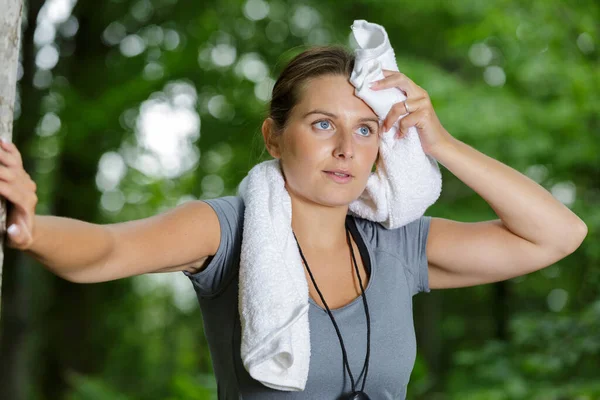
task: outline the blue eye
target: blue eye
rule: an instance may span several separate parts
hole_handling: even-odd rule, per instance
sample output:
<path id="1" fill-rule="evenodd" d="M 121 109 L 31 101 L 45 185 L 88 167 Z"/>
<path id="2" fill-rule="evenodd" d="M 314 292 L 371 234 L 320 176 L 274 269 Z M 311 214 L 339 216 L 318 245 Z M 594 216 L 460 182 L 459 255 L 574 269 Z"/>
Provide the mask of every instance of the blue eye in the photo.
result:
<path id="1" fill-rule="evenodd" d="M 316 126 L 318 130 L 319 129 L 324 130 L 328 130 L 332 129 L 331 121 L 327 120 L 321 120 L 313 123 L 313 126 Z M 366 137 L 371 135 L 374 131 L 371 127 L 367 125 L 364 125 L 360 127 L 358 131 L 360 136 Z"/>
<path id="2" fill-rule="evenodd" d="M 321 129 L 327 129 L 330 124 L 330 122 L 326 120 L 320 120 L 322 121 L 317 121 L 315 124 Z M 323 125 L 325 124 L 326 126 Z"/>
<path id="3" fill-rule="evenodd" d="M 371 134 L 371 129 L 367 126 L 363 126 L 359 128 L 359 132 L 361 129 L 363 133 L 360 134 L 363 136 L 369 136 L 367 135 Z"/>

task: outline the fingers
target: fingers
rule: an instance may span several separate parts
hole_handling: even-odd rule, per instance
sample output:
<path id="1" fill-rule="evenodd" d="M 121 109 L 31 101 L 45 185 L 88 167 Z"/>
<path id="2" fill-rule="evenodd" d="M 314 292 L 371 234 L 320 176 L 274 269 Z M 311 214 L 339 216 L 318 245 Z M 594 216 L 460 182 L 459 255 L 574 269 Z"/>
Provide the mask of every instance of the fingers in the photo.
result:
<path id="1" fill-rule="evenodd" d="M 35 183 L 23 168 L 22 159 L 20 153 L 15 145 L 2 139 L 0 142 L 0 195 L 11 203 L 7 217 L 7 245 L 14 248 L 21 249 L 25 249 L 29 247 L 32 241 L 31 227 L 32 220 L 38 200 L 36 193 L 37 187 Z"/>
<path id="2" fill-rule="evenodd" d="M 7 244 L 11 247 L 24 250 L 30 247 L 32 240 L 32 235 L 27 225 L 27 224 L 20 222 L 12 223 L 7 229 L 8 239 Z"/>
<path id="3" fill-rule="evenodd" d="M 427 92 L 402 73 L 396 71 L 382 70 L 385 78 L 372 82 L 371 87 L 372 90 L 380 90 L 395 87 L 403 91 L 407 97 L 426 97 Z"/>
<path id="4" fill-rule="evenodd" d="M 33 191 L 27 181 L 25 185 L 20 181 L 7 182 L 0 180 L 0 195 L 6 198 L 12 207 L 8 208 L 7 221 L 7 245 L 14 248 L 23 250 L 29 248 L 33 240 L 31 232 L 32 220 L 38 200 L 35 189 Z"/>
<path id="5" fill-rule="evenodd" d="M 4 140 L 0 140 L 0 163 L 9 166 L 22 166 L 22 160 L 21 155 L 17 148 L 13 143 L 9 142 L 5 142 Z"/>
<path id="6" fill-rule="evenodd" d="M 21 231 L 17 224 L 11 224 L 7 229 L 7 233 L 13 238 L 17 238 L 18 240 L 18 237 Z"/>
<path id="7" fill-rule="evenodd" d="M 37 197 L 36 193 L 37 187 L 35 183 L 23 168 L 19 152 L 14 144 L 5 142 L 0 139 L 0 195 L 4 197 L 14 205 L 22 209 L 29 209 L 37 204 Z"/>
<path id="8" fill-rule="evenodd" d="M 30 208 L 29 202 L 33 202 L 33 197 L 31 200 L 27 200 L 27 197 L 22 188 L 16 185 L 4 181 L 0 181 L 0 194 L 4 197 L 14 205 L 24 209 Z"/>
<path id="9" fill-rule="evenodd" d="M 17 181 L 26 185 L 36 191 L 36 185 L 27 173 L 23 168 L 21 155 L 14 143 L 6 142 L 2 139 L 0 142 L 0 181 L 12 182 Z"/>
<path id="10" fill-rule="evenodd" d="M 27 190 L 35 192 L 37 190 L 37 186 L 35 183 L 23 168 L 19 166 L 12 166 L 0 165 L 0 182 L 4 182 L 21 187 Z"/>
<path id="11" fill-rule="evenodd" d="M 399 122 L 397 137 L 403 137 L 408 131 L 410 127 L 414 126 L 420 128 L 420 123 L 423 119 L 423 110 L 418 113 L 410 113 Z"/>
<path id="12" fill-rule="evenodd" d="M 0 180 L 10 182 L 14 180 L 15 176 L 13 169 L 3 165 L 0 165 Z"/>
<path id="13" fill-rule="evenodd" d="M 383 131 L 387 133 L 393 124 L 397 121 L 399 117 L 408 113 L 406 102 L 407 103 L 410 101 L 407 99 L 406 101 L 402 102 L 395 103 L 391 108 L 383 122 Z M 414 111 L 414 107 L 409 104 L 408 107 L 410 110 Z"/>
<path id="14" fill-rule="evenodd" d="M 407 115 L 407 106 L 412 115 L 426 106 L 427 100 L 423 98 L 419 98 L 415 99 L 407 98 L 407 100 L 400 102 L 394 104 L 388 113 L 383 123 L 383 129 L 386 133 L 398 119 L 403 115 Z M 406 119 L 407 117 L 402 118 Z"/>
<path id="15" fill-rule="evenodd" d="M 398 119 L 409 112 L 413 114 L 424 107 L 429 97 L 427 92 L 416 84 L 405 75 L 396 71 L 382 70 L 385 78 L 372 83 L 371 90 L 380 90 L 395 87 L 403 91 L 406 95 L 407 99 L 402 102 L 395 103 L 390 110 L 383 123 L 383 131 L 387 132 Z"/>

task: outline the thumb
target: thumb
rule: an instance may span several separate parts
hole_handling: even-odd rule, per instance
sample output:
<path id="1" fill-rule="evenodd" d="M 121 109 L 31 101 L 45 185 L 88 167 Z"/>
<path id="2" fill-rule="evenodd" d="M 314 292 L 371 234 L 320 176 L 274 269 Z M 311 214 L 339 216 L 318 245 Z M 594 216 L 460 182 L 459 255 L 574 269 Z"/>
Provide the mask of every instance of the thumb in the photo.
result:
<path id="1" fill-rule="evenodd" d="M 21 229 L 18 225 L 13 223 L 8 227 L 7 232 L 9 234 L 10 238 L 14 243 L 19 244 L 20 244 L 21 234 Z"/>
<path id="2" fill-rule="evenodd" d="M 14 238 L 18 237 L 18 236 L 20 232 L 20 228 L 15 224 L 11 224 L 7 230 L 7 231 L 9 235 Z"/>

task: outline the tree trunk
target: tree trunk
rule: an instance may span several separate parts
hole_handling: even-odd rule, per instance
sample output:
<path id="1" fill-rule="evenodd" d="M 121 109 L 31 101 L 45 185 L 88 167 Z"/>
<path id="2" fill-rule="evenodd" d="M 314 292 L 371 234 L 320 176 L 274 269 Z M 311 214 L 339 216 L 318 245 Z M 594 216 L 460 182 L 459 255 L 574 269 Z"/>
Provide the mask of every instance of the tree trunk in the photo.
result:
<path id="1" fill-rule="evenodd" d="M 0 7 L 3 11 L 0 21 L 0 61 L 2 65 L 0 69 L 0 137 L 10 141 L 12 137 L 13 118 L 16 89 L 17 67 L 21 26 L 22 0 L 0 0 Z M 0 199 L 0 226 L 2 233 L 6 232 L 6 219 L 5 198 Z M 1 283 L 4 255 L 4 234 L 0 235 L 0 300 L 1 298 Z"/>
<path id="2" fill-rule="evenodd" d="M 423 356 L 427 365 L 428 377 L 432 386 L 427 393 L 434 392 L 442 387 L 442 383 L 446 375 L 444 367 L 444 347 L 441 323 L 442 321 L 444 298 L 444 293 L 439 291 L 433 291 L 424 296 L 418 296 L 414 303 L 415 327 L 419 347 L 419 351 Z"/>
<path id="3" fill-rule="evenodd" d="M 14 106 L 15 102 L 18 58 L 20 41 L 21 23 L 21 16 L 23 5 L 22 0 L 0 0 L 0 8 L 2 12 L 0 16 L 0 127 L 0 137 L 10 141 L 12 137 Z M 0 234 L 0 308 L 1 308 L 4 253 L 4 233 L 6 229 L 6 205 L 5 198 L 0 198 L 0 227 L 2 234 Z M 19 385 L 14 384 L 15 392 L 5 393 L 12 399 L 23 398 L 23 393 L 17 392 Z M 13 370 L 20 370 L 24 365 L 13 365 Z M 0 383 L 5 384 L 4 379 L 0 379 Z M 0 359 L 4 358 L 3 352 Z"/>
<path id="4" fill-rule="evenodd" d="M 23 252 L 7 248 L 3 252 L 3 263 L 6 267 L 2 279 L 2 306 L 0 322 L 0 399 L 23 400 L 30 397 L 32 365 L 32 349 L 31 345 L 32 305 L 31 271 L 36 267 L 34 260 Z M 25 150 L 28 144 L 35 135 L 35 127 L 39 119 L 40 92 L 32 87 L 33 78 L 35 70 L 35 47 L 33 39 L 38 14 L 44 0 L 29 0 L 23 7 L 23 21 L 19 30 L 21 35 L 19 48 L 23 74 L 17 87 L 20 98 L 21 118 L 13 121 L 13 142 L 21 152 L 24 169 L 31 173 L 35 168 L 33 160 Z M 6 10 L 6 1 L 0 0 L 0 9 Z M 4 56 L 0 56 L 0 65 L 4 66 Z M 3 39 L 8 36 L 0 35 Z"/>
<path id="5" fill-rule="evenodd" d="M 494 308 L 493 311 L 494 317 L 496 324 L 496 339 L 502 341 L 506 341 L 510 340 L 508 327 L 510 314 L 509 304 L 510 294 L 510 286 L 508 281 L 501 281 L 503 282 L 498 282 L 493 285 Z"/>

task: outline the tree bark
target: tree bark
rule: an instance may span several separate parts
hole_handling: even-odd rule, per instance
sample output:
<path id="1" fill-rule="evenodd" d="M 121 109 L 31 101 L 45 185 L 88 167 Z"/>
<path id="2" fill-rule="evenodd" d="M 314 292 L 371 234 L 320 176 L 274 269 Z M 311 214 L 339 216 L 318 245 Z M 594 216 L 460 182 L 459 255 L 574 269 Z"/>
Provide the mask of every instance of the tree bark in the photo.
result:
<path id="1" fill-rule="evenodd" d="M 0 321 L 0 399 L 24 400 L 30 396 L 32 367 L 31 327 L 33 318 L 32 311 L 32 299 L 31 276 L 34 260 L 21 251 L 5 248 L 3 252 L 3 262 L 6 266 L 2 278 L 2 307 Z M 40 93 L 32 87 L 33 78 L 35 70 L 35 46 L 33 40 L 37 17 L 44 0 L 29 0 L 26 4 L 20 1 L 23 6 L 23 20 L 19 23 L 20 39 L 19 51 L 23 74 L 16 89 L 20 95 L 21 118 L 13 121 L 12 140 L 22 154 L 24 170 L 32 173 L 35 169 L 33 160 L 25 150 L 35 133 L 35 126 L 39 119 Z M 0 0 L 0 9 L 5 10 L 6 1 Z M 0 56 L 0 65 L 4 66 L 4 57 Z"/>
<path id="2" fill-rule="evenodd" d="M 510 316 L 509 302 L 510 296 L 510 284 L 507 280 L 506 281 L 498 282 L 493 285 L 494 307 L 493 312 L 496 325 L 496 339 L 502 341 L 506 341 L 510 340 L 508 327 Z"/>
<path id="3" fill-rule="evenodd" d="M 13 121 L 17 76 L 18 59 L 20 44 L 21 20 L 23 5 L 23 0 L 0 0 L 0 8 L 2 12 L 0 16 L 0 67 L 0 137 L 12 141 Z M 6 229 L 6 202 L 3 196 L 0 200 L 0 227 L 2 234 L 0 234 L 0 310 L 2 305 L 2 290 L 4 255 L 4 233 Z M 5 391 L 9 397 L 2 397 L 14 399 L 23 398 L 19 384 L 10 385 L 15 389 L 14 393 Z M 3 372 L 0 383 L 3 387 L 7 376 Z M 21 365 L 13 365 L 14 370 L 20 370 L 25 366 Z M 0 346 L 0 359 L 5 357 Z"/>
<path id="4" fill-rule="evenodd" d="M 0 7 L 3 11 L 0 17 L 0 61 L 3 65 L 0 69 L 0 137 L 10 141 L 12 137 L 13 119 L 16 89 L 17 72 L 21 23 L 21 16 L 23 4 L 22 0 L 0 0 Z M 6 227 L 6 209 L 5 198 L 0 198 L 0 225 L 2 233 L 0 236 L 0 299 L 1 299 L 3 260 L 4 262 L 4 234 Z"/>

